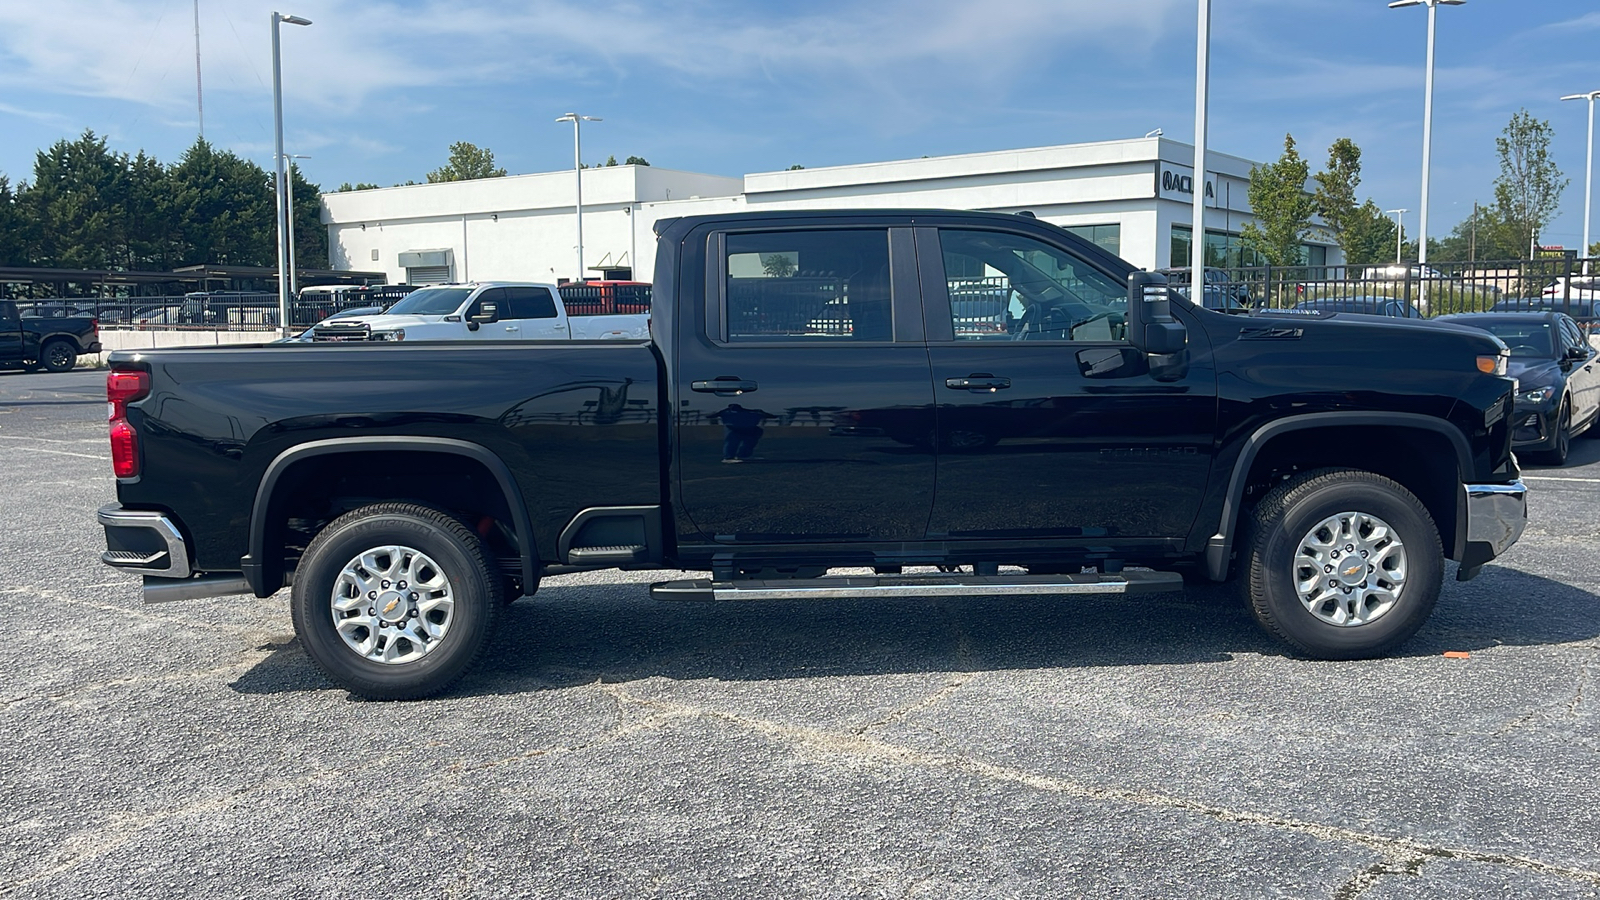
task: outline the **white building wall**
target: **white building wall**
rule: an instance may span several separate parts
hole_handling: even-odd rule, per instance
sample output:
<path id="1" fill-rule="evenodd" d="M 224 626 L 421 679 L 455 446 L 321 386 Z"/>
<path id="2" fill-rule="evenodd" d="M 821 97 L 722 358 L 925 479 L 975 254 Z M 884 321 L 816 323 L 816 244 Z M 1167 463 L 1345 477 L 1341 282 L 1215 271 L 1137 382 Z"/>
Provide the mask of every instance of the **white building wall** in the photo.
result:
<path id="1" fill-rule="evenodd" d="M 393 284 L 407 280 L 398 255 L 408 251 L 451 249 L 454 280 L 551 280 L 577 277 L 574 172 L 557 172 L 468 181 L 324 194 L 323 221 L 329 228 L 330 262 L 334 268 L 385 272 Z M 743 187 L 740 179 L 648 167 L 618 166 L 583 170 L 585 266 L 631 264 L 633 248 L 632 208 L 642 202 L 706 194 L 735 195 Z"/>

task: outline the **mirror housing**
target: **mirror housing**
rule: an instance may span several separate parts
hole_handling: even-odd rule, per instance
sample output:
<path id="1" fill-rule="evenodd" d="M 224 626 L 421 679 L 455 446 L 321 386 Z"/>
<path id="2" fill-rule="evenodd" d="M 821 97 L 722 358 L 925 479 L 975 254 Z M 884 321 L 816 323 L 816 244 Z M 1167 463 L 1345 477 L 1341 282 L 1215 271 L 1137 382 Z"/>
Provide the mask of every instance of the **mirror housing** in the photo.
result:
<path id="1" fill-rule="evenodd" d="M 468 317 L 469 323 L 477 325 L 491 324 L 499 321 L 497 304 L 492 301 L 485 301 L 480 304 L 477 311 Z"/>
<path id="2" fill-rule="evenodd" d="M 1588 347 L 1568 347 L 1563 357 L 1568 360 L 1579 361 L 1586 360 L 1589 355 Z"/>
<path id="3" fill-rule="evenodd" d="M 1158 273 L 1140 271 L 1129 275 L 1128 311 L 1126 316 L 1128 339 L 1133 346 L 1148 354 L 1165 355 L 1179 353 L 1186 349 L 1187 339 L 1186 328 L 1171 315 L 1167 277 Z"/>

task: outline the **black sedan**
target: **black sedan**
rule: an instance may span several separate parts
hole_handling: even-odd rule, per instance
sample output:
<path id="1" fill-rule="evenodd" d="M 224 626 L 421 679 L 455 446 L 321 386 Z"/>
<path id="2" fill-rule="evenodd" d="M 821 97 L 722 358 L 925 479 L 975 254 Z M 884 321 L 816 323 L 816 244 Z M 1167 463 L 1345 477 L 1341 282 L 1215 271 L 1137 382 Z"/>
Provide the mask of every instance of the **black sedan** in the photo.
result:
<path id="1" fill-rule="evenodd" d="M 1514 449 L 1541 454 L 1544 462 L 1559 465 L 1565 462 L 1571 438 L 1593 427 L 1600 416 L 1600 366 L 1597 362 L 1597 351 L 1589 345 L 1577 323 L 1570 316 L 1556 312 L 1489 312 L 1440 316 L 1437 320 L 1483 329 L 1501 339 L 1511 350 L 1509 374 L 1518 379 L 1513 436 Z"/>

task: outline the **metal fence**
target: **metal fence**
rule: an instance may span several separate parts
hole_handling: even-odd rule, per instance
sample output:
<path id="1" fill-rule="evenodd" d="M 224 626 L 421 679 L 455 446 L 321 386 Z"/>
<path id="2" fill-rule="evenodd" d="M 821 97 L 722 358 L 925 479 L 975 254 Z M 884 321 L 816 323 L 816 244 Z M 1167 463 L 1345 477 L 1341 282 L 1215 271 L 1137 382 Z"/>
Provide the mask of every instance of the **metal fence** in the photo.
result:
<path id="1" fill-rule="evenodd" d="M 1368 266 L 1311 266 L 1218 268 L 1206 269 L 1205 305 L 1217 308 L 1319 308 L 1423 317 L 1463 312 L 1550 309 L 1567 313 L 1593 331 L 1600 332 L 1600 259 L 1538 259 L 1530 260 L 1380 264 Z M 95 316 L 105 328 L 279 331 L 278 297 L 272 293 L 212 293 L 156 297 L 17 300 L 21 316 Z M 1004 301 L 1009 292 L 1003 279 L 969 278 L 950 280 L 950 296 L 960 331 L 985 332 L 1004 326 Z M 570 315 L 639 314 L 650 310 L 650 285 L 637 283 L 564 284 L 559 290 Z M 411 286 L 378 286 L 354 291 L 311 294 L 290 301 L 288 318 L 291 329 L 303 329 L 345 309 L 392 305 Z M 761 333 L 776 326 L 780 331 L 806 327 L 826 333 L 850 333 L 847 311 L 826 306 L 818 285 L 807 283 L 790 311 L 803 317 L 800 322 L 729 322 Z M 1180 284 L 1189 280 L 1185 270 L 1171 270 L 1171 278 Z M 829 296 L 841 297 L 836 285 Z"/>
<path id="2" fill-rule="evenodd" d="M 650 283 L 574 283 L 561 285 L 559 289 L 564 306 L 570 316 L 629 314 L 644 314 L 650 312 L 651 288 Z"/>
<path id="3" fill-rule="evenodd" d="M 1593 307 L 1600 301 L 1600 260 L 1554 258 L 1530 260 L 1380 264 L 1365 266 L 1305 266 L 1208 269 L 1205 289 L 1206 305 L 1216 307 L 1239 303 L 1249 308 L 1321 308 L 1339 311 L 1379 311 L 1392 315 L 1426 317 L 1465 312 L 1550 309 L 1566 313 L 1592 327 L 1600 327 Z M 1174 280 L 1187 282 L 1186 272 L 1177 271 Z"/>

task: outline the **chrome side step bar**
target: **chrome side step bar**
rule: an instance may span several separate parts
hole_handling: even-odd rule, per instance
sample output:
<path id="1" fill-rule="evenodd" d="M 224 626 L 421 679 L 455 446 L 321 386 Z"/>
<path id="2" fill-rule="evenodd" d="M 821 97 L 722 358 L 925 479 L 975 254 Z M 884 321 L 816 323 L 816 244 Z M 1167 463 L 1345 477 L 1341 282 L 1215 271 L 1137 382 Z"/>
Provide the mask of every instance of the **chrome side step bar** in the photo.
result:
<path id="1" fill-rule="evenodd" d="M 782 579 L 714 582 L 708 579 L 690 579 L 652 584 L 650 594 L 654 600 L 725 601 L 795 599 L 921 598 L 981 596 L 1077 594 L 1111 594 L 1134 595 L 1180 591 L 1183 584 L 1181 574 L 1166 572 L 1126 571 L 1118 574 L 979 576 L 965 574 L 890 576 L 830 576 L 808 579 Z"/>

